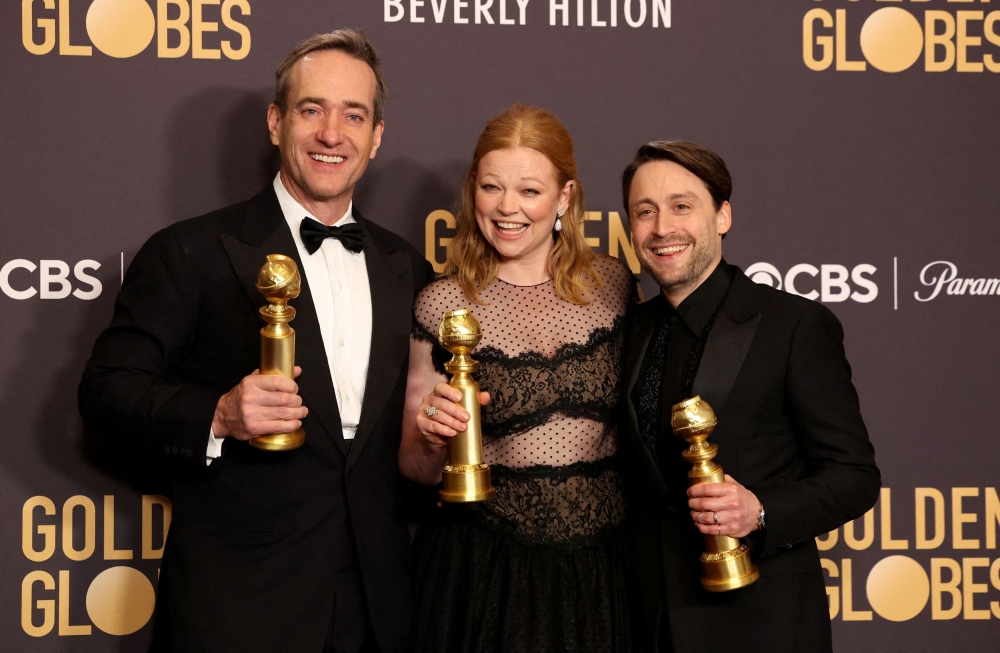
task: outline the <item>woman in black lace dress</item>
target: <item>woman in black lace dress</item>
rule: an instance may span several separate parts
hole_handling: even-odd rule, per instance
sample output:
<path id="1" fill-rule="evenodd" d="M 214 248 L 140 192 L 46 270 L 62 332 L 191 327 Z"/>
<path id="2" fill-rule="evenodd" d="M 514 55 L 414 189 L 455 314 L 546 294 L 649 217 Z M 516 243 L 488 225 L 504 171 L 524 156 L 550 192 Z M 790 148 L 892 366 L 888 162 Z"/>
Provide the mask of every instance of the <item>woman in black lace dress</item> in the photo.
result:
<path id="1" fill-rule="evenodd" d="M 543 110 L 516 105 L 491 121 L 479 139 L 466 184 L 446 277 L 428 286 L 416 300 L 403 440 L 400 455 L 401 471 L 411 480 L 428 485 L 439 484 L 447 457 L 447 439 L 466 426 L 441 364 L 450 357 L 434 336 L 444 312 L 468 307 L 482 325 L 483 339 L 472 355 L 481 364 L 476 378 L 490 398 L 482 413 L 484 461 L 491 465 L 496 499 L 478 504 L 443 504 L 418 531 L 415 543 L 414 650 L 419 652 L 568 651 L 633 651 L 625 565 L 619 530 L 624 511 L 621 482 L 613 459 L 617 448 L 615 422 L 623 354 L 623 316 L 634 295 L 634 278 L 616 258 L 594 256 L 582 238 L 583 202 L 569 135 L 555 117 Z"/>

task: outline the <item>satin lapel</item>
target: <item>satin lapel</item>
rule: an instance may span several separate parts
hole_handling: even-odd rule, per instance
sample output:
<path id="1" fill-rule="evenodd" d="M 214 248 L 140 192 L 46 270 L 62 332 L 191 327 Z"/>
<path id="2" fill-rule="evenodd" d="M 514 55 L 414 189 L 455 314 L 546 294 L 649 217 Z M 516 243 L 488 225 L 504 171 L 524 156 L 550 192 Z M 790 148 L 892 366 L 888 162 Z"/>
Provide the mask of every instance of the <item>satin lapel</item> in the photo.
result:
<path id="1" fill-rule="evenodd" d="M 371 435 L 374 427 L 381 415 L 407 360 L 412 316 L 413 284 L 408 252 L 400 249 L 387 255 L 369 233 L 364 250 L 369 281 L 372 306 L 372 327 L 370 357 L 360 420 L 347 462 L 347 470 L 351 468 Z M 356 211 L 355 216 L 360 221 L 364 220 Z"/>
<path id="2" fill-rule="evenodd" d="M 759 312 L 737 323 L 728 315 L 724 306 L 717 316 L 709 336 L 692 389 L 693 395 L 700 396 L 712 407 L 717 415 L 721 413 L 750 348 L 761 318 Z"/>
<path id="3" fill-rule="evenodd" d="M 347 456 L 347 447 L 343 438 L 340 418 L 326 353 L 308 281 L 303 273 L 301 294 L 289 304 L 296 308 L 296 315 L 291 324 L 296 333 L 296 362 L 304 371 L 297 381 L 300 393 L 312 416 L 316 417 L 343 455 Z M 295 243 L 272 190 L 270 188 L 248 204 L 246 219 L 239 239 L 226 235 L 221 236 L 223 246 L 253 305 L 258 308 L 266 303 L 256 288 L 256 278 L 268 254 L 282 254 L 293 258 L 301 271 L 303 267 Z"/>
<path id="4" fill-rule="evenodd" d="M 655 328 L 655 312 L 649 309 L 640 311 L 635 317 L 630 334 L 626 363 L 624 385 L 625 431 L 632 442 L 632 446 L 643 462 L 647 475 L 662 494 L 666 494 L 667 489 L 655 460 L 641 436 L 637 419 L 637 412 L 632 399 L 632 394 L 642 368 L 645 355 Z"/>

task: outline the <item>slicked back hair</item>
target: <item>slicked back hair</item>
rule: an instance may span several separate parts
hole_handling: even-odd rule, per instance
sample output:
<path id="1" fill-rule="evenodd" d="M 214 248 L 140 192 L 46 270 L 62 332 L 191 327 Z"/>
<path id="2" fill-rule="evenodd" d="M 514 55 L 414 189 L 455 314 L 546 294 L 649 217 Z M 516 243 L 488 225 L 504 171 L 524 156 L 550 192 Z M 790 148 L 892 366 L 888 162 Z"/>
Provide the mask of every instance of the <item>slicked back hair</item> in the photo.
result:
<path id="1" fill-rule="evenodd" d="M 696 144 L 681 140 L 663 140 L 647 143 L 639 148 L 633 160 L 622 174 L 622 182 L 623 204 L 627 215 L 630 215 L 629 197 L 632 181 L 636 172 L 642 165 L 654 161 L 670 161 L 680 165 L 699 178 L 706 186 L 711 196 L 716 211 L 720 210 L 723 203 L 729 201 L 732 191 L 732 180 L 724 160 L 711 150 Z"/>
<path id="2" fill-rule="evenodd" d="M 382 121 L 387 93 L 387 85 L 380 67 L 380 60 L 372 45 L 360 30 L 345 28 L 326 33 L 315 35 L 299 43 L 285 58 L 279 66 L 275 75 L 275 95 L 274 102 L 283 116 L 287 109 L 290 76 L 294 64 L 309 53 L 324 50 L 337 50 L 369 65 L 375 75 L 376 85 L 373 112 L 373 129 Z"/>

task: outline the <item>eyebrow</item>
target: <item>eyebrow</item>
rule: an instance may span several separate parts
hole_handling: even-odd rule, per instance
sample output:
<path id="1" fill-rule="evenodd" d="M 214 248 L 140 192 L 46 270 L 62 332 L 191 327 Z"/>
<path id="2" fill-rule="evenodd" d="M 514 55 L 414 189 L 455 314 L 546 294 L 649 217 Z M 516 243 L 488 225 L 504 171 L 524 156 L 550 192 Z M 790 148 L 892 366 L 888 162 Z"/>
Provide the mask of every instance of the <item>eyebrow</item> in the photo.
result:
<path id="1" fill-rule="evenodd" d="M 666 200 L 671 201 L 682 200 L 697 201 L 697 196 L 691 193 L 674 193 L 667 196 Z M 633 207 L 643 204 L 650 204 L 655 206 L 658 203 L 653 199 L 649 197 L 645 197 L 636 200 L 629 205 Z"/>
<path id="2" fill-rule="evenodd" d="M 370 109 L 365 103 L 356 101 L 348 100 L 343 103 L 346 108 L 360 110 L 364 112 L 366 116 L 370 114 Z M 300 107 L 305 104 L 310 104 L 324 105 L 327 103 L 327 99 L 316 97 L 303 97 L 296 103 L 296 107 Z"/>
<path id="3" fill-rule="evenodd" d="M 366 115 L 370 115 L 370 110 L 368 106 L 364 103 L 356 101 L 351 101 L 349 100 L 344 102 L 344 105 L 348 108 L 362 110 Z"/>
<path id="4" fill-rule="evenodd" d="M 532 177 L 520 177 L 519 182 L 532 181 L 542 186 L 545 186 L 545 182 L 538 178 Z M 501 176 L 492 172 L 486 172 L 481 175 L 482 178 L 489 177 L 497 177 Z"/>

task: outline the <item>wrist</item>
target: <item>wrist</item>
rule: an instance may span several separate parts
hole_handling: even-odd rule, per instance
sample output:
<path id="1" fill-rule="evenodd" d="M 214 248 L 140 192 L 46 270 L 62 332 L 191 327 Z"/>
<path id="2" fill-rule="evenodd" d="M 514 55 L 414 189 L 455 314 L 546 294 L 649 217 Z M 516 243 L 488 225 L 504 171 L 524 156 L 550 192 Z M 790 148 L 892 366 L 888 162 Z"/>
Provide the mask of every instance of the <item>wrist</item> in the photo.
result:
<path id="1" fill-rule="evenodd" d="M 210 428 L 212 436 L 219 439 L 229 436 L 229 432 L 222 417 L 226 396 L 224 395 L 219 399 Z"/>

